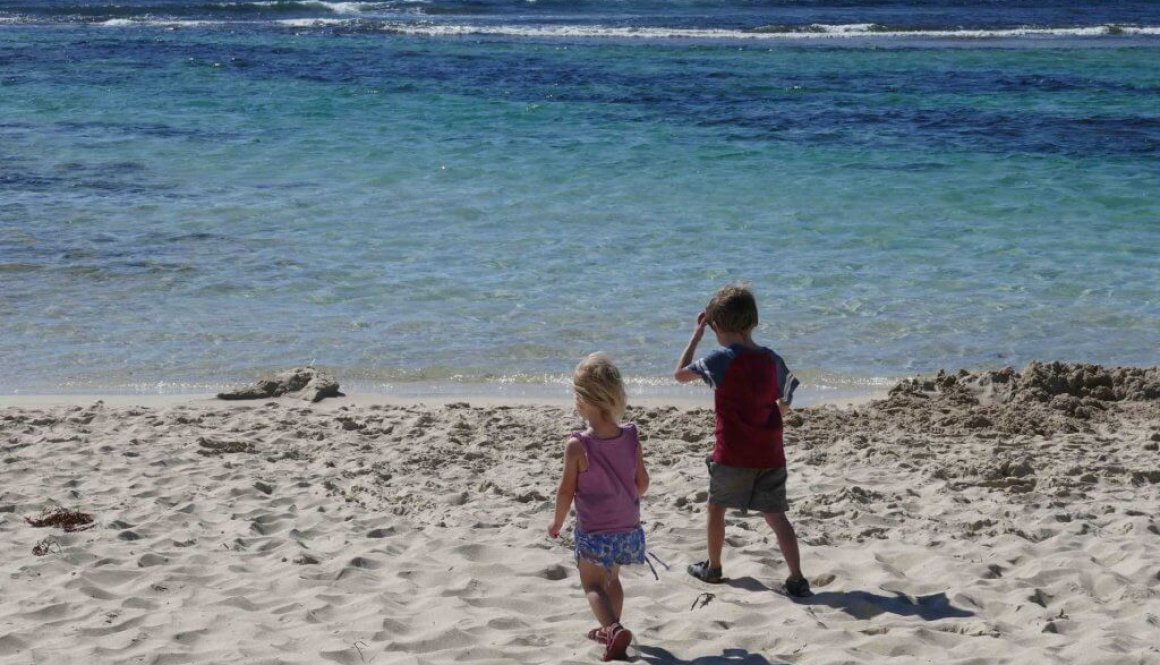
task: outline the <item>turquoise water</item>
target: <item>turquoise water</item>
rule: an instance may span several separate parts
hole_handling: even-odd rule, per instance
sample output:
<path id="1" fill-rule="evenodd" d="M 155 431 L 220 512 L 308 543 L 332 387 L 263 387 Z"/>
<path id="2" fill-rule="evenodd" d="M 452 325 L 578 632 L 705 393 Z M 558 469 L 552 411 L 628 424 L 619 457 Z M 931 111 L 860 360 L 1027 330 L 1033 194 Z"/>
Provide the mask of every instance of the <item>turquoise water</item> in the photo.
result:
<path id="1" fill-rule="evenodd" d="M 1001 21 L 990 38 L 861 34 L 855 39 L 755 39 L 736 24 L 727 38 L 593 36 L 593 25 L 666 26 L 663 9 L 574 12 L 563 19 L 514 13 L 510 4 L 470 20 L 450 12 L 452 25 L 507 26 L 508 33 L 449 36 L 446 23 L 408 23 L 426 31 L 415 35 L 308 3 L 264 4 L 290 14 L 196 24 L 206 16 L 161 17 L 156 6 L 105 16 L 88 5 L 42 15 L 0 1 L 0 352 L 13 379 L 0 392 L 180 392 L 248 380 L 261 371 L 314 361 L 364 390 L 413 390 L 415 386 L 556 385 L 579 357 L 595 349 L 611 352 L 641 392 L 662 391 L 695 316 L 716 287 L 733 280 L 752 281 L 762 308 L 761 340 L 776 348 L 817 392 L 875 386 L 885 378 L 946 367 L 983 367 L 1052 359 L 1119 364 L 1156 364 L 1160 335 L 1160 37 L 1112 30 L 1090 37 L 1073 23 L 1049 36 L 1010 36 Z M 673 17 L 672 27 L 717 30 L 718 9 Z M 747 16 L 758 26 L 795 22 L 756 5 Z M 338 22 L 303 21 L 317 10 Z"/>

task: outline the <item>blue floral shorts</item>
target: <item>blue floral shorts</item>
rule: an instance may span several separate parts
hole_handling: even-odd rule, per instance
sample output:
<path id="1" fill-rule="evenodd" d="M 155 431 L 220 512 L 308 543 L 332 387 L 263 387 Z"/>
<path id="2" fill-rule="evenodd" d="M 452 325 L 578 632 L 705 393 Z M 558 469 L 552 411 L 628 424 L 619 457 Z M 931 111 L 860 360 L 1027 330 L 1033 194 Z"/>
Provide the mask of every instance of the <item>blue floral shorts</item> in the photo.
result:
<path id="1" fill-rule="evenodd" d="M 644 531 L 640 526 L 631 531 L 608 534 L 586 534 L 577 528 L 574 532 L 575 555 L 578 562 L 584 560 L 608 568 L 620 565 L 641 564 L 649 563 L 647 559 Z"/>

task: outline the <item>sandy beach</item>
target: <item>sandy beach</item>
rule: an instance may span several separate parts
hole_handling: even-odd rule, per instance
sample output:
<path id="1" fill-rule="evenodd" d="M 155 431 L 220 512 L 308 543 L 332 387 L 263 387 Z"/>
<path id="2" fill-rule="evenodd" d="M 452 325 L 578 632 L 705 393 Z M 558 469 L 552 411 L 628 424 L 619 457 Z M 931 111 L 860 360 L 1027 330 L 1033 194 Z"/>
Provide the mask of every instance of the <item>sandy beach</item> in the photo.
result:
<path id="1" fill-rule="evenodd" d="M 592 663 L 599 652 L 583 635 L 592 625 L 565 537 L 553 542 L 546 533 L 564 438 L 581 423 L 567 405 L 458 403 L 410 405 L 339 399 L 313 404 L 285 398 L 241 403 L 200 400 L 134 406 L 121 399 L 78 405 L 25 403 L 0 409 L 0 664 L 9 665 L 72 663 L 381 663 Z M 660 580 L 644 569 L 625 572 L 626 623 L 637 635 L 630 653 L 636 662 L 657 664 L 876 663 L 1160 663 L 1160 370 L 1036 364 L 1021 371 L 948 374 L 902 383 L 883 399 L 852 407 L 821 406 L 795 411 L 787 425 L 791 510 L 815 596 L 795 602 L 779 591 L 786 572 L 770 533 L 757 515 L 729 515 L 724 585 L 703 585 L 683 572 L 704 550 L 705 454 L 711 449 L 712 411 L 656 405 L 634 405 L 627 416 L 640 426 L 653 484 L 641 510 Z M 73 531 L 30 524 L 57 507 L 89 514 L 93 521 Z"/>

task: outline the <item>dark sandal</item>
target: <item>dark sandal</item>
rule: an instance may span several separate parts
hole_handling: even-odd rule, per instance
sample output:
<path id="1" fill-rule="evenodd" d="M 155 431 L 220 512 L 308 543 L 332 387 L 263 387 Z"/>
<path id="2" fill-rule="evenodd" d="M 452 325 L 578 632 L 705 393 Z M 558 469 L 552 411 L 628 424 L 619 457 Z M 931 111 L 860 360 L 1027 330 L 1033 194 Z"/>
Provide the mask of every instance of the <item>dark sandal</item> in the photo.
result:
<path id="1" fill-rule="evenodd" d="M 632 640 L 633 635 L 630 631 L 624 628 L 619 624 L 614 624 L 607 631 L 607 640 L 602 660 L 606 662 L 614 660 L 627 660 L 627 650 Z"/>
<path id="2" fill-rule="evenodd" d="M 805 598 L 812 595 L 809 582 L 805 577 L 790 577 L 785 582 L 785 590 L 788 595 L 795 598 Z"/>
<path id="3" fill-rule="evenodd" d="M 721 583 L 723 580 L 721 568 L 710 568 L 708 560 L 691 564 L 687 568 L 687 572 L 692 576 L 702 581 L 713 584 Z"/>
<path id="4" fill-rule="evenodd" d="M 606 630 L 602 627 L 598 627 L 590 630 L 586 635 L 587 639 L 598 642 L 602 644 L 607 644 Z"/>

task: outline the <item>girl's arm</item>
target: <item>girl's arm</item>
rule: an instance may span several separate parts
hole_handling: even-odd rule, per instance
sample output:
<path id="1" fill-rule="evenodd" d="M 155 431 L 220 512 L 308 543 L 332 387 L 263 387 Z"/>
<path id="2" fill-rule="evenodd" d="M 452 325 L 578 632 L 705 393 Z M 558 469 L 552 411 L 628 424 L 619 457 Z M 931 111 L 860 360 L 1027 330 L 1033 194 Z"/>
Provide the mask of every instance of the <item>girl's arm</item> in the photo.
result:
<path id="1" fill-rule="evenodd" d="M 557 538 L 572 505 L 575 494 L 580 464 L 580 459 L 583 454 L 582 445 L 576 438 L 570 438 L 566 445 L 564 459 L 564 467 L 557 493 L 553 520 L 548 527 L 548 534 L 553 538 Z"/>
<path id="2" fill-rule="evenodd" d="M 643 447 L 638 442 L 637 453 L 637 462 L 635 478 L 635 483 L 639 496 L 645 495 L 649 487 L 650 482 L 650 478 L 644 463 L 643 454 Z"/>

